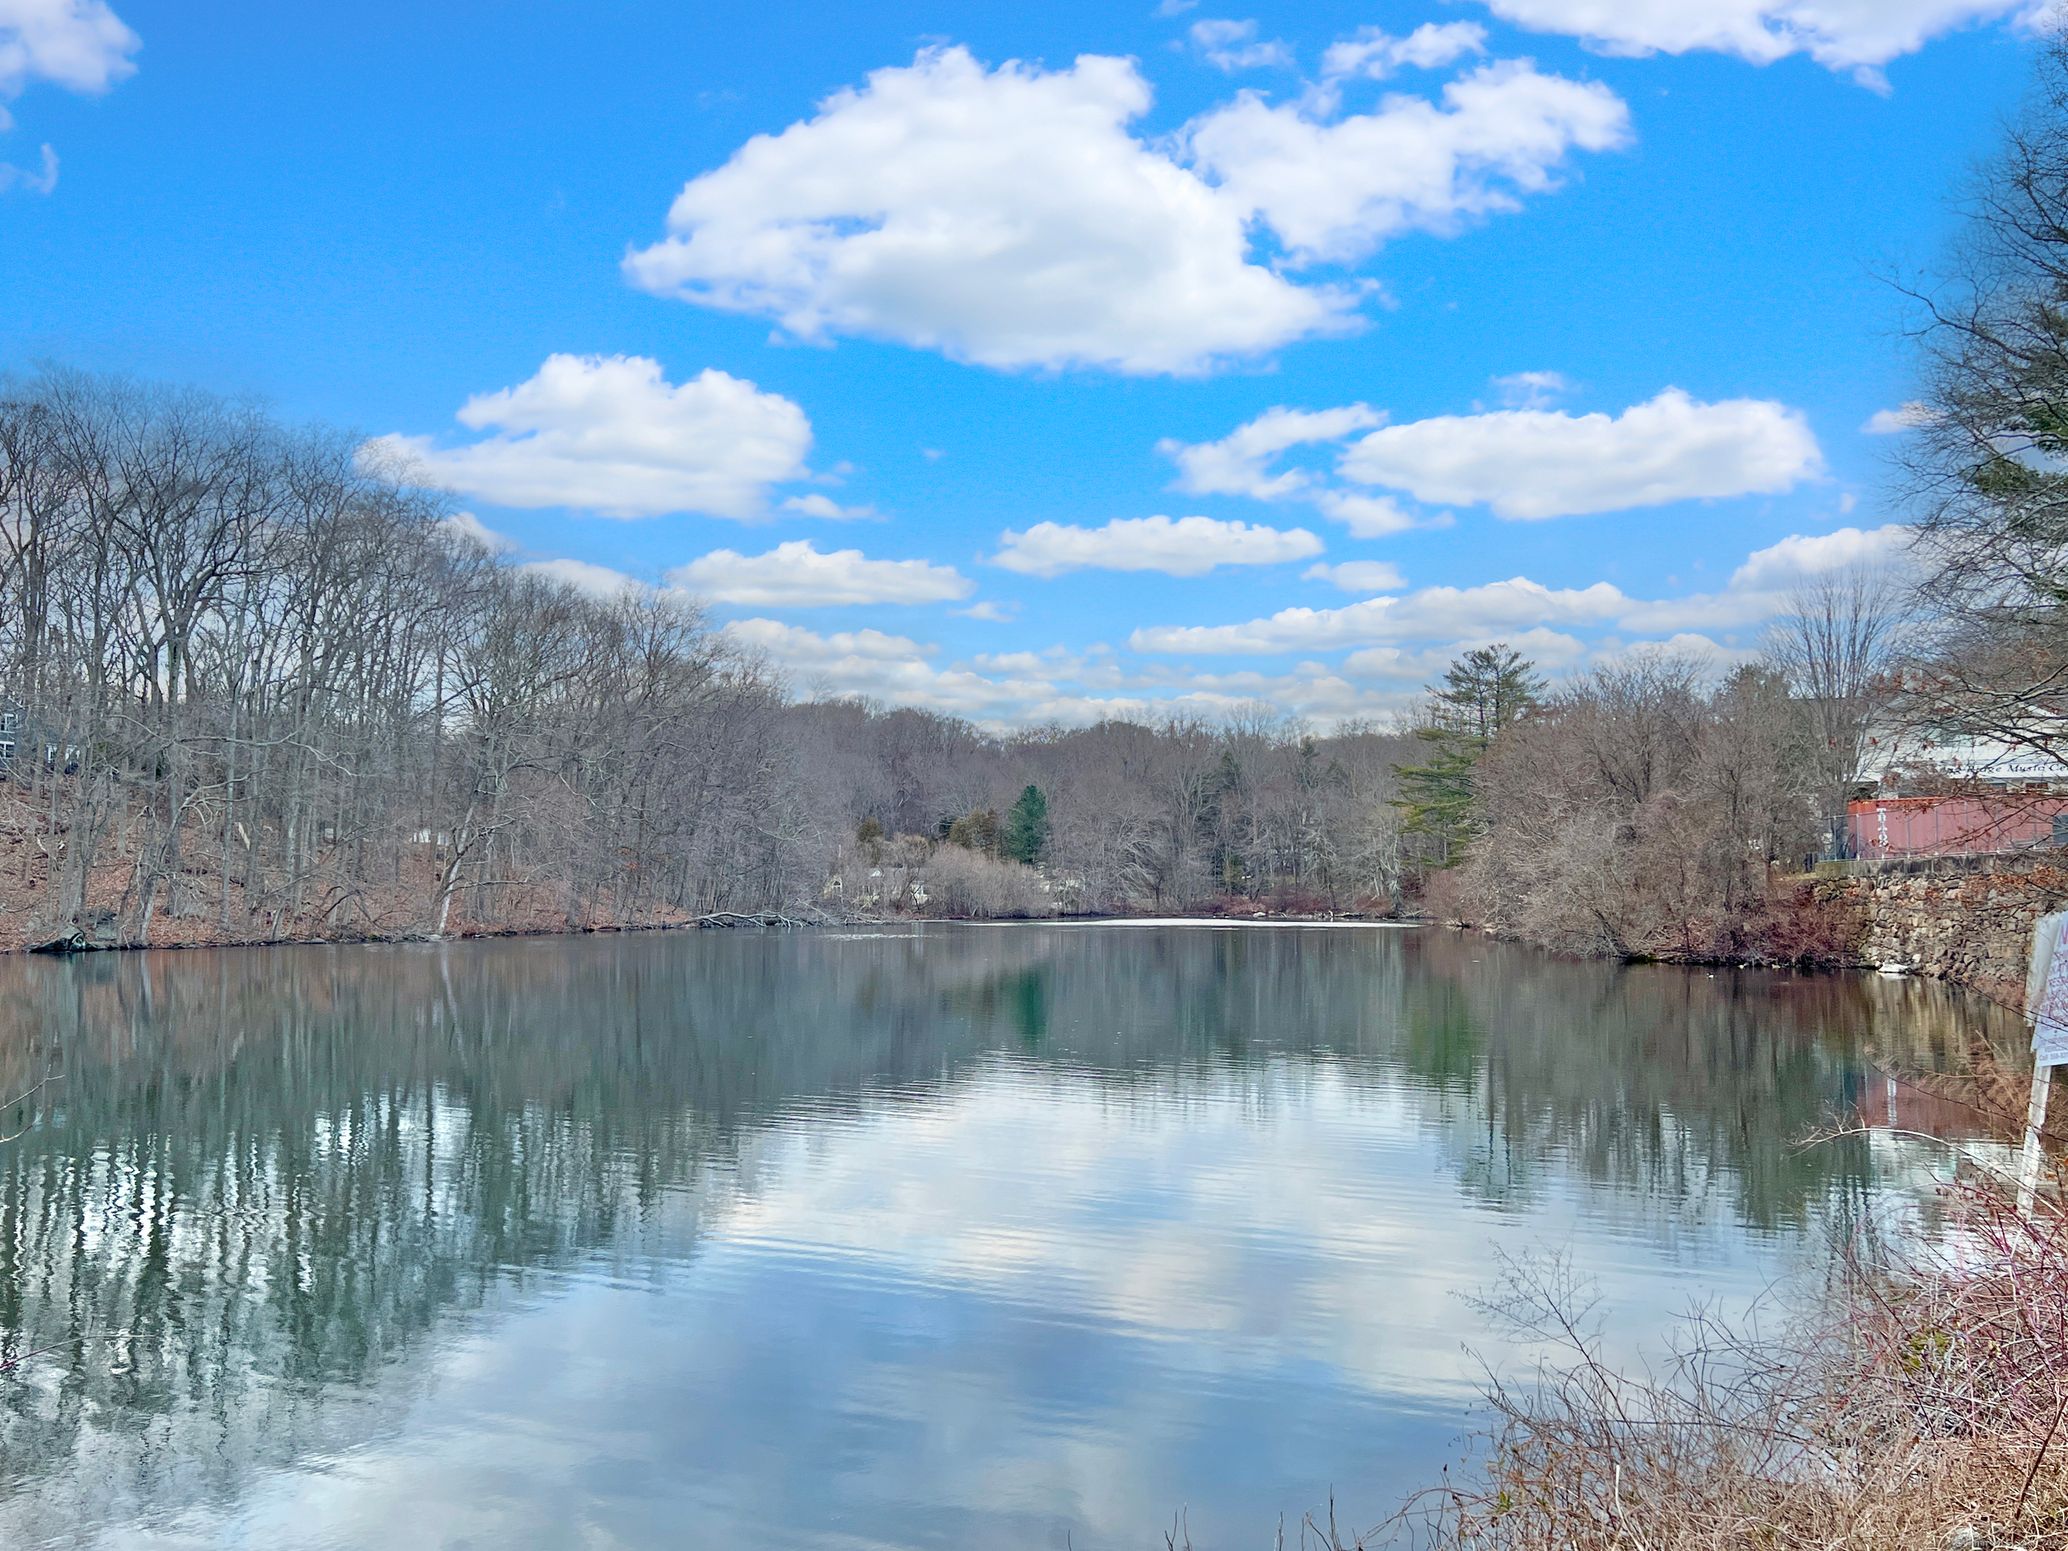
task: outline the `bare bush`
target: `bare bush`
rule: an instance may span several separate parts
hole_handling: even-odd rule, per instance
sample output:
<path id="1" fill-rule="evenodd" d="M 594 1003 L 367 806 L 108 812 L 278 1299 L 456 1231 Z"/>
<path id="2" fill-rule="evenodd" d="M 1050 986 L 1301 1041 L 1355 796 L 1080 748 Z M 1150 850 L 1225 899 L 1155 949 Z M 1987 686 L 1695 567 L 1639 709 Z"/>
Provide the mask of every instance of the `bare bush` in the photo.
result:
<path id="1" fill-rule="evenodd" d="M 1037 871 L 1020 863 L 999 859 L 954 845 L 939 846 L 923 869 L 925 913 L 955 918 L 1004 919 L 1055 915 L 1056 905 Z"/>
<path id="2" fill-rule="evenodd" d="M 1492 742 L 1476 779 L 1483 837 L 1461 870 L 1460 913 L 1543 946 L 1584 954 L 1688 960 L 1823 957 L 1827 947 L 1843 953 L 1842 922 L 1809 920 L 1824 908 L 1785 878 L 1818 843 L 1820 775 L 1803 703 L 1771 669 L 1743 667 L 1712 691 L 1703 689 L 1693 663 L 1651 654 L 1601 669 L 1563 689 Z"/>
<path id="3" fill-rule="evenodd" d="M 1828 1283 L 1771 1328 L 1694 1312 L 1661 1360 L 1635 1373 L 1608 1360 L 1588 1294 L 1563 1263 L 1515 1265 L 1488 1309 L 1513 1331 L 1542 1343 L 1542 1366 L 1519 1381 L 1495 1377 L 1486 1391 L 1497 1420 L 1471 1470 L 1417 1496 L 1386 1524 L 1348 1545 L 1419 1545 L 1437 1551 L 1713 1551 L 1730 1546 L 1785 1551 L 1885 1551 L 1888 1547 L 2056 1549 L 2068 1543 L 2068 1230 L 2056 1192 L 2030 1216 L 2020 1215 L 2007 1180 L 1973 1165 L 1957 1172 L 1928 1212 L 1872 1227 L 1841 1248 Z"/>

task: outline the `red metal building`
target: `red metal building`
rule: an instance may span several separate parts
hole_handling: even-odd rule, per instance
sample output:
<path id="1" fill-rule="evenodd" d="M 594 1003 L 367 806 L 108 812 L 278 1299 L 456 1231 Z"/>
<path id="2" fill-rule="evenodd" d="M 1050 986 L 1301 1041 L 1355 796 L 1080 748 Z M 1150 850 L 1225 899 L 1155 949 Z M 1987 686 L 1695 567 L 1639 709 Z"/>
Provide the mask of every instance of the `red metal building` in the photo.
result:
<path id="1" fill-rule="evenodd" d="M 1849 803 L 1848 812 L 1854 856 L 1873 860 L 1908 857 L 1994 854 L 2068 845 L 2068 796 L 2037 793 L 1993 793 L 1965 795 L 1872 798 Z"/>

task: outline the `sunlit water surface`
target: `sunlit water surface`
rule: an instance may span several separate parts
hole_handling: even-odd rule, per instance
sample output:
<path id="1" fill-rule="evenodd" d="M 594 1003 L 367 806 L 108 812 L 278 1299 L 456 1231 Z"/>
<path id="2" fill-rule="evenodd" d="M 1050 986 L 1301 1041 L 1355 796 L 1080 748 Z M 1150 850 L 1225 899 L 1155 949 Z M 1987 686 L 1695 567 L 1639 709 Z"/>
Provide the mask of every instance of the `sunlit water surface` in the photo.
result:
<path id="1" fill-rule="evenodd" d="M 844 933 L 714 933 L 460 945 L 109 956 L 0 964 L 0 1093 L 63 1074 L 9 1112 L 0 1167 L 0 1443 L 0 1545 L 126 1547 L 1152 1547 L 1181 1509 L 1198 1547 L 1261 1547 L 1333 1496 L 1344 1523 L 1368 1525 L 1453 1458 L 1473 1426 L 1480 1358 L 1514 1356 L 1471 1303 L 1505 1255 L 1564 1252 L 1603 1292 L 1617 1349 L 1635 1351 L 1696 1298 L 1742 1304 L 1815 1257 L 1830 1235 L 1927 1178 L 1922 1144 L 1859 1137 L 1800 1148 L 1817 1126 L 1888 1104 L 1869 1047 L 1926 1060 L 1992 1022 L 1990 1009 L 1916 982 L 1577 965 L 1452 934 L 1382 929 L 932 927 Z"/>

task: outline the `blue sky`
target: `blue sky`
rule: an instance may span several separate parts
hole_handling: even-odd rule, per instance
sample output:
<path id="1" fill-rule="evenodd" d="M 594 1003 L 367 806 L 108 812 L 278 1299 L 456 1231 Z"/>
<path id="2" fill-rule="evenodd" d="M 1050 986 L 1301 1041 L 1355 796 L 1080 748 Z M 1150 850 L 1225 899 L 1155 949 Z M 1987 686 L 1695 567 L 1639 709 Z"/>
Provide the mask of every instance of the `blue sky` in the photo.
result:
<path id="1" fill-rule="evenodd" d="M 679 585 L 804 690 L 849 691 L 1007 724 L 1267 701 L 1319 724 L 1402 708 L 1458 645 L 1517 639 L 1560 673 L 1652 640 L 1729 662 L 1803 575 L 1892 555 L 1902 538 L 1885 489 L 1907 383 L 1900 300 L 1882 277 L 1930 263 L 1952 229 L 1947 197 L 2025 91 L 2034 46 L 2030 0 L 1422 0 L 1418 3 L 697 6 L 614 0 L 296 7 L 113 0 L 0 0 L 0 366 L 52 360 L 260 396 L 286 417 L 335 421 L 453 493 L 468 532 L 590 586 Z"/>

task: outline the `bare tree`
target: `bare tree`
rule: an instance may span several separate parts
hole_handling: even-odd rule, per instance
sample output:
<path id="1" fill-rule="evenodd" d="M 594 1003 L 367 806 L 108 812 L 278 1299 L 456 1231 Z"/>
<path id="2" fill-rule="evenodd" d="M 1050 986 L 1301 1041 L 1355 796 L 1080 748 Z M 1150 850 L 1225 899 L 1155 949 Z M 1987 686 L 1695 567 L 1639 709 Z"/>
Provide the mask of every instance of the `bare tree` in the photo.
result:
<path id="1" fill-rule="evenodd" d="M 2068 417 L 2068 112 L 2068 37 L 2057 33 L 2042 49 L 2033 95 L 1996 157 L 1975 176 L 1963 202 L 1962 234 L 1939 273 L 1913 288 L 1924 372 L 1902 467 L 1928 577 L 1923 590 L 1941 621 L 1940 634 L 1907 685 L 1921 716 L 2054 756 L 2068 753 Z"/>
<path id="2" fill-rule="evenodd" d="M 1914 604 L 1907 584 L 1888 569 L 1858 568 L 1821 576 L 1798 585 L 1789 595 L 1787 612 L 1769 631 L 1764 654 L 1767 664 L 1786 679 L 1802 717 L 1817 789 L 1816 796 L 1826 855 L 1844 856 L 1847 842 L 1847 804 L 1878 726 L 1882 731 L 1895 696 L 1897 655 L 1905 643 L 1905 628 Z"/>

